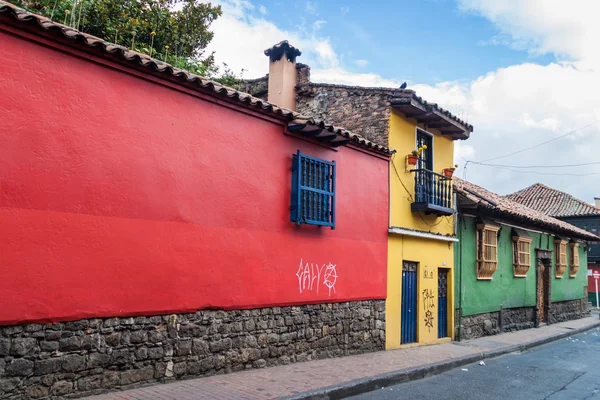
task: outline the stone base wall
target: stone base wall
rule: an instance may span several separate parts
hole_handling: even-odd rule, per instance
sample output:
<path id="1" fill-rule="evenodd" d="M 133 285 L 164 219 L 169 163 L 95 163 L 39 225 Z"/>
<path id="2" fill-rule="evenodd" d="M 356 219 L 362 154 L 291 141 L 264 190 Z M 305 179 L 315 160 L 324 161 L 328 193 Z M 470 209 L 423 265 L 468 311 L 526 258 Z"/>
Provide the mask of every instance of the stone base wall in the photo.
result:
<path id="1" fill-rule="evenodd" d="M 523 307 L 519 308 L 502 309 L 502 311 L 486 313 L 462 317 L 460 331 L 457 323 L 455 329 L 455 337 L 461 340 L 467 340 L 485 336 L 495 335 L 501 333 L 527 329 L 535 327 L 536 315 L 536 307 Z M 590 316 L 590 312 L 587 298 L 577 300 L 551 303 L 548 312 L 548 323 L 552 324 L 586 317 Z M 457 311 L 456 316 L 456 322 L 460 319 Z"/>
<path id="2" fill-rule="evenodd" d="M 455 337 L 461 340 L 467 340 L 485 336 L 495 335 L 500 333 L 532 328 L 535 326 L 535 307 L 522 307 L 516 308 L 504 309 L 500 311 L 467 316 L 463 316 L 461 322 L 460 335 L 458 325 L 456 327 Z"/>
<path id="3" fill-rule="evenodd" d="M 88 319 L 71 322 L 0 327 L 0 398 L 38 398 L 50 396 L 82 396 L 113 389 L 126 388 L 152 382 L 162 382 L 188 377 L 195 377 L 291 363 L 381 350 L 385 349 L 385 300 L 367 301 L 228 311 L 205 310 L 194 313 L 144 317 Z"/>
<path id="4" fill-rule="evenodd" d="M 582 298 L 584 299 L 552 303 L 548 312 L 548 322 L 552 324 L 565 321 L 582 318 L 591 316 L 587 298 Z"/>

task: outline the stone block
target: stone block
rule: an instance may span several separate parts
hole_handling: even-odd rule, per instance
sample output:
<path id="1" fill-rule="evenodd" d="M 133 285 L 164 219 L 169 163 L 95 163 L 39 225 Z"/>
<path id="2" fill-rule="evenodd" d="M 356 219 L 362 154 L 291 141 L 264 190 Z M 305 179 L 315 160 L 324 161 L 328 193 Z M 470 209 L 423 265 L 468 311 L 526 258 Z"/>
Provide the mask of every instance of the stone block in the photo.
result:
<path id="1" fill-rule="evenodd" d="M 49 395 L 50 390 L 51 389 L 47 387 L 42 385 L 35 385 L 27 388 L 25 392 L 27 398 L 35 399 L 45 397 Z"/>
<path id="2" fill-rule="evenodd" d="M 16 389 L 21 381 L 19 378 L 8 378 L 6 379 L 0 379 L 0 393 L 9 393 Z"/>
<path id="3" fill-rule="evenodd" d="M 97 352 L 93 352 L 89 354 L 87 362 L 87 368 L 92 369 L 90 368 L 105 367 L 110 365 L 112 359 L 112 355 Z"/>
<path id="4" fill-rule="evenodd" d="M 0 338 L 0 356 L 6 356 L 10 354 L 11 340 L 9 339 L 4 338 Z"/>
<path id="5" fill-rule="evenodd" d="M 86 366 L 85 356 L 81 355 L 71 354 L 73 355 L 67 355 L 62 358 L 62 370 L 66 372 L 75 372 L 85 370 Z"/>
<path id="6" fill-rule="evenodd" d="M 121 385 L 126 385 L 141 382 L 147 381 L 153 379 L 154 373 L 154 369 L 152 366 L 148 366 L 138 369 L 134 369 L 121 372 Z"/>
<path id="7" fill-rule="evenodd" d="M 62 396 L 73 392 L 74 387 L 73 383 L 65 380 L 61 380 L 54 383 L 51 388 L 52 394 L 58 396 Z"/>
<path id="8" fill-rule="evenodd" d="M 20 358 L 18 359 L 14 359 L 9 363 L 5 367 L 5 374 L 8 376 L 28 376 L 33 374 L 33 369 L 34 363 L 29 360 Z"/>
<path id="9" fill-rule="evenodd" d="M 46 352 L 54 352 L 58 350 L 59 348 L 59 342 L 55 341 L 40 341 L 39 343 L 41 351 Z"/>
<path id="10" fill-rule="evenodd" d="M 103 373 L 101 380 L 101 384 L 102 388 L 113 388 L 119 385 L 120 385 L 120 376 L 119 372 L 115 371 L 107 371 Z"/>
<path id="11" fill-rule="evenodd" d="M 159 359 L 163 357 L 164 353 L 164 351 L 162 347 L 150 347 L 152 348 L 148 348 L 147 353 L 148 358 L 153 359 Z"/>
<path id="12" fill-rule="evenodd" d="M 74 351 L 81 350 L 82 348 L 82 337 L 80 336 L 71 336 L 73 337 L 63 338 L 59 340 L 59 347 L 60 351 Z"/>
<path id="13" fill-rule="evenodd" d="M 14 356 L 22 356 L 31 355 L 35 352 L 37 345 L 37 340 L 32 338 L 12 338 L 12 344 L 10 350 L 10 354 Z"/>
<path id="14" fill-rule="evenodd" d="M 191 354 L 192 348 L 192 340 L 184 340 L 176 343 L 175 348 L 175 355 L 178 356 L 185 356 Z"/>
<path id="15" fill-rule="evenodd" d="M 41 360 L 36 360 L 34 366 L 34 374 L 39 376 L 41 375 L 45 375 L 59 372 L 61 371 L 62 361 L 60 358 L 51 358 L 47 359 Z"/>
<path id="16" fill-rule="evenodd" d="M 83 377 L 77 380 L 77 387 L 79 391 L 88 391 L 101 388 L 102 384 L 102 375 L 92 375 L 90 376 Z"/>
<path id="17" fill-rule="evenodd" d="M 129 339 L 132 344 L 137 344 L 146 343 L 148 340 L 148 334 L 147 332 L 142 330 L 138 330 L 138 331 L 131 332 L 130 337 Z"/>

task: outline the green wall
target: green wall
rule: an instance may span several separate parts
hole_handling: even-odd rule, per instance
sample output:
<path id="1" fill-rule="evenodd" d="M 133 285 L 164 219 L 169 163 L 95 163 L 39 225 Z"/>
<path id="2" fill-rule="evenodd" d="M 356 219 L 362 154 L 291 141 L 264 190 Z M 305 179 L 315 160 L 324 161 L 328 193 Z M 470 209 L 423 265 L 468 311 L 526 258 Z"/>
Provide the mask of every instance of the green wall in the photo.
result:
<path id="1" fill-rule="evenodd" d="M 579 246 L 580 267 L 575 278 L 569 278 L 567 269 L 562 279 L 554 278 L 555 274 L 552 274 L 553 278 L 552 285 L 551 298 L 552 302 L 572 300 L 584 298 L 584 289 L 587 285 L 587 252 L 585 252 L 583 244 Z M 569 246 L 567 248 L 567 260 L 570 260 L 570 256 L 571 250 Z"/>
<path id="2" fill-rule="evenodd" d="M 513 258 L 512 227 L 501 224 L 501 228 L 498 240 L 498 267 L 491 280 L 477 280 L 476 273 L 476 220 L 472 217 L 459 216 L 458 233 L 459 242 L 455 244 L 455 308 L 462 308 L 462 315 L 466 316 L 488 312 L 498 311 L 502 308 L 529 307 L 536 306 L 536 268 L 535 249 L 554 250 L 554 239 L 553 235 L 528 232 L 532 239 L 531 266 L 525 278 L 518 278 L 513 276 Z M 587 255 L 580 245 L 580 268 L 575 278 L 569 278 L 567 271 L 562 279 L 552 278 L 552 301 L 558 301 L 571 300 L 583 298 L 584 288 L 587 284 L 586 271 Z"/>

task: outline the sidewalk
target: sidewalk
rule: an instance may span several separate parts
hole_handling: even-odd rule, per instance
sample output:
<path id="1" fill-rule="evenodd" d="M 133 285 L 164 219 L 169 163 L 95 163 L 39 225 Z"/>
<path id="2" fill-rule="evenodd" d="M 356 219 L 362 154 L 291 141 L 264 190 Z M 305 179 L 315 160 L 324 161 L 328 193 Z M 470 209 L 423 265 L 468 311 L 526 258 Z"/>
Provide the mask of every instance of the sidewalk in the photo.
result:
<path id="1" fill-rule="evenodd" d="M 381 387 L 440 373 L 476 361 L 516 351 L 521 351 L 591 329 L 600 329 L 598 314 L 594 313 L 592 317 L 547 326 L 466 341 L 419 347 L 307 362 L 269 368 L 181 381 L 144 387 L 136 389 L 90 397 L 89 400 L 126 400 L 192 399 L 196 400 L 213 399 L 269 399 L 287 397 L 298 399 L 336 399 L 372 390 Z"/>

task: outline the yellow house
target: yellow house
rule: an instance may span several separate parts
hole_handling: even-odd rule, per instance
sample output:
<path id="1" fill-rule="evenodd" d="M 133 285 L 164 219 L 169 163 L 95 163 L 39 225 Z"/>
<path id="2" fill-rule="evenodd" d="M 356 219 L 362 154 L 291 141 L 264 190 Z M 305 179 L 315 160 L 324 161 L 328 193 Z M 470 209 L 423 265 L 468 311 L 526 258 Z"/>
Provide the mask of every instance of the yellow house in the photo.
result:
<path id="1" fill-rule="evenodd" d="M 427 103 L 411 90 L 403 90 L 400 94 L 391 98 L 391 109 L 389 121 L 389 147 L 396 151 L 390 166 L 390 220 L 388 250 L 388 269 L 386 311 L 386 349 L 392 349 L 417 345 L 440 343 L 451 340 L 454 332 L 453 309 L 453 243 L 457 241 L 454 230 L 454 198 L 451 179 L 443 174 L 450 174 L 454 163 L 454 140 L 468 138 L 473 128 L 436 105 Z M 418 158 L 410 157 L 413 151 L 418 151 Z"/>

